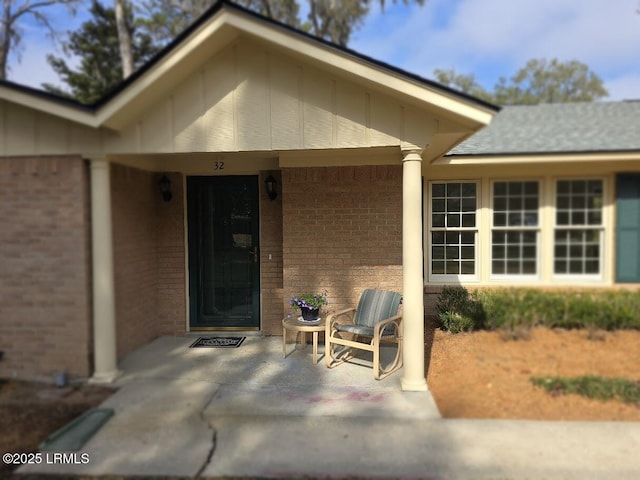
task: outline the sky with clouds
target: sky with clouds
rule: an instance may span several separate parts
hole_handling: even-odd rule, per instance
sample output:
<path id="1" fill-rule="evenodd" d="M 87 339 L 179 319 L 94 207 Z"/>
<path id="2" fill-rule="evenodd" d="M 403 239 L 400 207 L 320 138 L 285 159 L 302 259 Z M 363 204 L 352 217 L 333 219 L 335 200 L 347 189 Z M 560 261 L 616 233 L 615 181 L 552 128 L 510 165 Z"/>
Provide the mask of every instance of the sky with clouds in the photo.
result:
<path id="1" fill-rule="evenodd" d="M 480 83 L 490 90 L 501 76 L 510 77 L 531 58 L 558 59 L 562 61 L 577 60 L 586 64 L 603 79 L 610 95 L 606 100 L 640 99 L 640 0 L 426 0 L 424 7 L 386 0 L 384 11 L 376 4 L 363 24 L 352 36 L 349 47 L 356 51 L 426 78 L 433 78 L 433 69 L 455 69 L 458 73 L 473 74 Z M 23 31 L 23 44 L 20 63 L 13 57 L 10 65 L 9 80 L 38 88 L 42 82 L 60 83 L 44 58 L 53 48 L 41 29 L 24 20 L 21 24 Z M 63 8 L 54 10 L 55 27 L 62 29 L 73 29 L 87 16 L 82 14 L 70 20 Z"/>

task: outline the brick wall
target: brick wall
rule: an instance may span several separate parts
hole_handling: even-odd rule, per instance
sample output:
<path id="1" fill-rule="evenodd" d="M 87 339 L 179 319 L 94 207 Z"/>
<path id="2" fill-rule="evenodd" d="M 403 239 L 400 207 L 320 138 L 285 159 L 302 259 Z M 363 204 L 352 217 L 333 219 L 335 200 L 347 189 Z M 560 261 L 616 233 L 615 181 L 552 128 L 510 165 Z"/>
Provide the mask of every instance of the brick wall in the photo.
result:
<path id="1" fill-rule="evenodd" d="M 283 238 L 282 231 L 282 179 L 279 172 L 262 172 L 259 179 L 260 201 L 260 236 L 261 300 L 262 333 L 266 335 L 281 334 L 282 330 L 281 323 L 284 314 L 283 305 L 283 271 L 282 242 Z M 278 196 L 272 202 L 267 195 L 264 181 L 270 173 L 277 181 Z"/>
<path id="2" fill-rule="evenodd" d="M 119 359 L 160 335 L 182 335 L 185 331 L 186 312 L 185 299 L 185 260 L 182 179 L 181 174 L 167 174 L 171 181 L 172 199 L 168 202 L 163 201 L 158 188 L 159 174 L 114 164 L 111 169 L 112 179 L 112 193 L 117 332 Z"/>
<path id="3" fill-rule="evenodd" d="M 114 266 L 118 359 L 154 338 L 158 335 L 157 308 L 157 283 L 156 210 L 156 201 L 159 194 L 151 173 L 123 166 L 112 164 L 111 170 Z"/>
<path id="4" fill-rule="evenodd" d="M 156 198 L 157 230 L 157 313 L 158 335 L 184 335 L 186 328 L 186 296 L 185 292 L 186 272 L 185 262 L 186 260 L 183 177 L 180 173 L 166 174 L 171 181 L 172 199 L 168 202 L 163 201 L 159 193 L 157 183 L 162 174 L 154 174 L 154 198 Z"/>
<path id="5" fill-rule="evenodd" d="M 282 170 L 284 299 L 285 312 L 291 311 L 287 301 L 293 294 L 327 289 L 330 303 L 328 310 L 333 311 L 356 305 L 364 288 L 377 288 L 402 292 L 402 166 L 363 166 L 359 167 L 287 168 Z"/>
<path id="6" fill-rule="evenodd" d="M 42 157 L 38 158 L 0 158 L 0 349 L 5 353 L 0 363 L 0 377 L 51 380 L 55 371 L 65 370 L 73 377 L 86 377 L 92 374 L 93 351 L 91 297 L 90 203 L 88 167 L 81 158 Z M 171 174 L 173 200 L 163 203 L 157 187 L 159 175 L 112 163 L 111 170 L 118 359 L 161 334 L 184 334 L 186 318 L 185 293 L 185 256 L 182 175 Z"/>
<path id="7" fill-rule="evenodd" d="M 3 200 L 0 206 L 0 254 L 1 304 L 0 347 L 6 354 L 0 366 L 0 376 L 37 377 L 48 378 L 56 370 L 66 370 L 75 377 L 91 375 L 91 323 L 88 171 L 82 159 L 4 159 L 0 161 L 0 184 Z M 401 167 L 378 166 L 295 169 L 260 173 L 260 186 L 270 172 L 278 179 L 279 197 L 272 202 L 260 188 L 261 232 L 262 333 L 279 335 L 281 317 L 289 311 L 288 300 L 291 295 L 310 290 L 328 289 L 332 310 L 355 304 L 364 288 L 384 288 L 401 291 Z M 173 200 L 164 203 L 157 189 L 158 174 L 112 164 L 112 198 L 118 351 L 119 359 L 161 334 L 184 334 L 186 321 L 183 180 L 181 174 L 171 174 Z"/>
<path id="8" fill-rule="evenodd" d="M 437 315 L 436 307 L 438 300 L 439 296 L 442 291 L 443 286 L 439 285 L 427 285 L 424 289 L 424 299 L 425 317 L 436 317 Z"/>
<path id="9" fill-rule="evenodd" d="M 91 372 L 90 258 L 88 222 L 88 170 L 83 159 L 76 157 L 41 157 L 37 158 L 0 158 L 0 350 L 4 351 L 4 357 L 0 362 L 0 377 L 30 379 L 53 380 L 53 372 L 65 370 L 72 376 L 87 377 Z"/>

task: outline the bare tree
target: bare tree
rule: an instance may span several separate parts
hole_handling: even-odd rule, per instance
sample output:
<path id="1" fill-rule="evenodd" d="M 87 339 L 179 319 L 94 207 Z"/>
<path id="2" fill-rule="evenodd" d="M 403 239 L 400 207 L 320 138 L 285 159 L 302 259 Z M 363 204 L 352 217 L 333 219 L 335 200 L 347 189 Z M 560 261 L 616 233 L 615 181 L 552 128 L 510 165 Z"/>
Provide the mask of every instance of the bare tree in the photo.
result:
<path id="1" fill-rule="evenodd" d="M 18 25 L 18 21 L 22 18 L 30 15 L 41 25 L 48 31 L 51 36 L 55 38 L 56 32 L 48 16 L 42 11 L 49 7 L 60 4 L 67 6 L 71 13 L 75 15 L 75 7 L 81 0 L 42 0 L 38 1 L 24 0 L 2 0 L 2 10 L 0 13 L 0 80 L 6 79 L 8 70 L 8 59 L 10 53 L 20 46 L 22 36 L 22 32 Z"/>
<path id="2" fill-rule="evenodd" d="M 386 0 L 307 0 L 309 11 L 305 21 L 299 18 L 300 0 L 232 0 L 239 4 L 268 17 L 306 31 L 311 34 L 343 46 L 347 45 L 352 31 L 361 25 L 371 6 L 377 2 L 384 8 Z M 145 13 L 143 22 L 149 32 L 158 43 L 165 43 L 172 39 L 216 1 L 214 0 L 142 0 L 142 9 Z M 400 1 L 405 4 L 415 3 L 422 6 L 426 0 L 391 0 L 392 4 Z"/>
<path id="3" fill-rule="evenodd" d="M 608 96 L 608 92 L 604 86 L 602 79 L 585 64 L 575 60 L 562 62 L 557 59 L 548 60 L 544 59 L 531 59 L 508 80 L 502 77 L 496 85 L 494 93 L 496 103 L 503 105 L 529 105 L 543 103 L 589 102 L 598 100 Z"/>
<path id="4" fill-rule="evenodd" d="M 308 21 L 301 26 L 314 35 L 342 46 L 346 46 L 349 42 L 351 34 L 354 30 L 361 26 L 372 5 L 378 2 L 383 10 L 387 1 L 383 0 L 308 0 L 309 6 Z M 405 6 L 414 3 L 422 6 L 426 0 L 400 0 Z M 390 0 L 395 4 L 398 0 Z"/>
<path id="5" fill-rule="evenodd" d="M 164 45 L 172 40 L 215 3 L 215 0 L 142 0 L 140 4 L 140 10 L 143 14 L 138 20 L 158 45 Z"/>
<path id="6" fill-rule="evenodd" d="M 120 48 L 119 47 L 120 52 L 122 67 L 123 78 L 127 78 L 133 73 L 134 65 L 132 50 L 132 41 L 130 28 L 128 28 L 126 20 L 126 9 L 130 7 L 125 0 L 115 0 L 115 12 L 117 29 Z"/>
<path id="7" fill-rule="evenodd" d="M 439 82 L 445 85 L 484 100 L 501 105 L 532 105 L 543 103 L 587 102 L 599 100 L 609 95 L 601 78 L 586 65 L 576 60 L 562 62 L 557 59 L 548 60 L 544 59 L 531 59 L 510 78 L 501 77 L 494 87 L 493 91 L 488 91 L 477 82 L 473 74 L 467 75 L 457 74 L 454 69 L 446 70 L 435 69 L 434 74 Z"/>

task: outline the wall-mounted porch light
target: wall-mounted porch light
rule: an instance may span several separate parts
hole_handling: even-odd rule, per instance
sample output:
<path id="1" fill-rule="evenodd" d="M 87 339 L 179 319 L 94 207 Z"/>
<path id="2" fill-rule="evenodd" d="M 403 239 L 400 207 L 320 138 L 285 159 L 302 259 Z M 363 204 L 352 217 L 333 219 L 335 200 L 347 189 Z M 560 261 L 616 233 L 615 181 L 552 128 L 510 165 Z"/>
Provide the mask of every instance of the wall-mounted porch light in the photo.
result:
<path id="1" fill-rule="evenodd" d="M 164 201 L 169 202 L 172 198 L 171 187 L 171 183 L 169 179 L 165 174 L 160 179 L 158 184 L 160 192 Z"/>
<path id="2" fill-rule="evenodd" d="M 277 182 L 275 178 L 271 175 L 269 175 L 265 180 L 265 182 L 267 193 L 269 197 L 273 202 L 277 196 L 277 192 L 276 188 L 277 186 Z"/>

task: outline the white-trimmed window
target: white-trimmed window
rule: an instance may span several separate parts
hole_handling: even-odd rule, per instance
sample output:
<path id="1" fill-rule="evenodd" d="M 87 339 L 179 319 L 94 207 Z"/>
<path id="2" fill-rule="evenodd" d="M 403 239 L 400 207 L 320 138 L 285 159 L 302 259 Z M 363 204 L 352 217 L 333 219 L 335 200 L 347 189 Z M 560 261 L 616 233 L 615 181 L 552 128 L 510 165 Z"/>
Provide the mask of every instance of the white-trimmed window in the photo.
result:
<path id="1" fill-rule="evenodd" d="M 556 181 L 556 208 L 554 238 L 554 275 L 600 276 L 602 272 L 602 249 L 604 225 L 603 220 L 603 179 L 564 179 Z"/>
<path id="2" fill-rule="evenodd" d="M 492 187 L 492 231 L 491 235 L 492 249 L 491 272 L 493 276 L 513 275 L 518 276 L 535 276 L 538 272 L 539 214 L 539 207 L 540 189 L 538 181 L 494 181 Z"/>
<path id="3" fill-rule="evenodd" d="M 430 246 L 431 253 L 430 272 L 431 277 L 446 281 L 460 279 L 475 279 L 477 272 L 477 238 L 478 182 L 470 182 L 452 181 L 450 182 L 431 182 L 430 187 L 430 197 L 431 209 L 429 222 Z"/>

